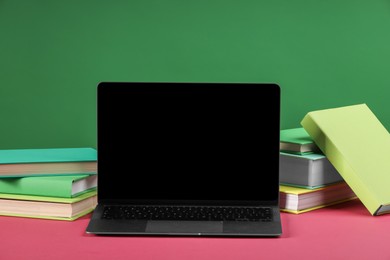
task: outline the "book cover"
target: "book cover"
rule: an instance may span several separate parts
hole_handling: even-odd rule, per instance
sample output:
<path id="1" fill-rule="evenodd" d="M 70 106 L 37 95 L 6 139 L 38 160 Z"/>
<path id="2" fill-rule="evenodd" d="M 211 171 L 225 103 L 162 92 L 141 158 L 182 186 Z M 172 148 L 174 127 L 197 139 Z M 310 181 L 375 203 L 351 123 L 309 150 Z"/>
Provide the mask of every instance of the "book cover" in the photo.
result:
<path id="1" fill-rule="evenodd" d="M 0 178 L 0 193 L 4 193 L 28 195 L 42 196 L 59 197 L 69 198 L 74 197 L 85 191 L 96 188 L 97 184 L 97 175 L 71 175 L 67 176 L 54 176 L 32 177 L 10 178 Z"/>
<path id="2" fill-rule="evenodd" d="M 51 148 L 47 149 L 20 149 L 0 150 L 0 178 L 13 177 L 39 176 L 56 175 L 77 175 L 86 173 L 91 174 L 96 174 L 97 170 L 97 151 L 92 148 Z"/>
<path id="3" fill-rule="evenodd" d="M 61 162 L 69 162 L 92 161 L 97 161 L 97 153 L 96 149 L 85 147 L 80 148 L 50 148 L 28 149 L 12 149 L 0 150 L 0 164 L 32 163 L 40 163 L 44 162 L 48 163 Z"/>
<path id="4" fill-rule="evenodd" d="M 301 186 L 307 188 L 313 189 L 333 183 L 343 181 L 343 179 L 334 167 L 324 155 L 315 153 L 300 155 L 280 152 L 280 159 L 279 176 L 281 184 L 293 186 Z"/>
<path id="5" fill-rule="evenodd" d="M 321 152 L 317 146 L 310 136 L 303 127 L 299 127 L 301 128 L 297 128 L 285 129 L 280 131 L 280 150 L 286 152 L 301 154 L 304 154 L 316 152 Z"/>
<path id="6" fill-rule="evenodd" d="M 302 119 L 301 124 L 310 135 L 322 151 L 359 198 L 372 215 L 378 215 L 390 213 L 390 136 L 388 132 L 378 119 L 366 104 L 358 104 L 349 106 L 320 110 L 310 112 Z"/>
<path id="7" fill-rule="evenodd" d="M 95 189 L 94 191 L 90 191 L 73 198 L 61 198 L 41 196 L 22 195 L 10 194 L 4 194 L 0 193 L 0 215 L 9 216 L 33 218 L 37 218 L 57 220 L 63 220 L 72 221 L 93 211 L 97 204 L 97 192 Z"/>
<path id="8" fill-rule="evenodd" d="M 280 185 L 280 207 L 281 211 L 293 213 L 298 214 L 310 211 L 332 205 L 344 202 L 356 198 L 355 194 L 345 182 L 341 182 L 339 183 L 325 186 L 320 188 L 312 189 L 307 189 L 295 187 Z"/>

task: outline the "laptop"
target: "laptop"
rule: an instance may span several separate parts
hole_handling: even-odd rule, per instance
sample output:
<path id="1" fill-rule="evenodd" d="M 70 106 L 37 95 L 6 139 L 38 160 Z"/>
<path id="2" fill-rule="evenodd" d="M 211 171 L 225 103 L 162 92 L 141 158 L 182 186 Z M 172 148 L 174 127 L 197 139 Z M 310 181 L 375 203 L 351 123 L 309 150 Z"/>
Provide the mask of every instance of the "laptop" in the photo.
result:
<path id="1" fill-rule="evenodd" d="M 212 83 L 126 82 L 102 82 L 97 87 L 98 151 L 98 203 L 85 232 L 100 235 L 205 236 L 239 236 L 276 237 L 282 234 L 279 206 L 279 144 L 280 122 L 280 87 L 275 83 Z"/>

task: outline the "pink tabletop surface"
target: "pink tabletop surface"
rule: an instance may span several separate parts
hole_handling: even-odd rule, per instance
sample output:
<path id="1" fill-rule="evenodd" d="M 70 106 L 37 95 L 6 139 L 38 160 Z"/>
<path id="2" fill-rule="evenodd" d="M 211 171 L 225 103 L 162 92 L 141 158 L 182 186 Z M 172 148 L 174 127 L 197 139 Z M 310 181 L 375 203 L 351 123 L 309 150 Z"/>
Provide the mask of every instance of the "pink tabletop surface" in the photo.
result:
<path id="1" fill-rule="evenodd" d="M 379 260 L 384 259 L 390 260 L 390 214 L 376 217 L 371 216 L 360 201 L 356 200 L 298 215 L 282 213 L 283 235 L 279 238 L 201 238 L 190 237 L 186 238 L 178 237 L 102 237 L 86 234 L 85 231 L 90 215 L 84 217 L 73 222 L 9 217 L 0 217 L 0 259 L 48 259 L 53 260 L 68 259 L 167 259 L 171 260 L 178 259 L 186 260 L 195 259 L 243 259 L 247 260 L 254 259 L 371 259 Z"/>

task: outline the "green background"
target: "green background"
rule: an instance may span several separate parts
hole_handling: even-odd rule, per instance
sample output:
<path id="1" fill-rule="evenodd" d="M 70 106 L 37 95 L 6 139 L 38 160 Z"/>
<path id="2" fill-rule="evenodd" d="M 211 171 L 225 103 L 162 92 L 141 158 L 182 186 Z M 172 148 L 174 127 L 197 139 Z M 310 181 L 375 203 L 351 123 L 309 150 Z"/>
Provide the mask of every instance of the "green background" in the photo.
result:
<path id="1" fill-rule="evenodd" d="M 271 0 L 198 0 L 194 1 L 164 0 L 101 1 L 95 0 L 69 1 L 51 0 L 0 0 L 0 148 L 69 147 L 96 146 L 96 85 L 102 81 L 175 81 L 198 82 L 276 82 L 282 87 L 282 105 L 281 128 L 298 127 L 300 121 L 308 111 L 362 103 L 366 103 L 386 127 L 390 129 L 390 111 L 388 104 L 390 88 L 390 0 L 369 1 L 364 0 Z"/>

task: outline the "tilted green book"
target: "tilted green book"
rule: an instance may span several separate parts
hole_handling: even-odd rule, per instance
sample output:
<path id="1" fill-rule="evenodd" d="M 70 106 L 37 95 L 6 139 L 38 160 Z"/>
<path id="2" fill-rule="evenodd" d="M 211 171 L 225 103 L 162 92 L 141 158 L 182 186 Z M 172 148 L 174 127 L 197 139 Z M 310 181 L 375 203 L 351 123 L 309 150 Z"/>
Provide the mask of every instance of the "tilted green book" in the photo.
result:
<path id="1" fill-rule="evenodd" d="M 26 195 L 45 196 L 69 198 L 77 196 L 82 193 L 92 189 L 96 189 L 97 183 L 97 175 L 70 175 L 66 176 L 49 176 L 31 177 L 9 178 L 0 178 L 0 193 L 19 194 Z"/>
<path id="2" fill-rule="evenodd" d="M 377 215 L 390 213 L 390 137 L 389 133 L 366 104 L 360 104 L 348 106 L 309 112 L 301 122 L 302 125 L 322 151 L 372 215 Z"/>
<path id="3" fill-rule="evenodd" d="M 289 152 L 287 153 L 305 154 L 319 152 L 319 149 L 308 133 L 306 131 L 304 128 L 300 127 L 301 128 L 296 128 L 284 129 L 280 131 L 280 151 Z"/>

